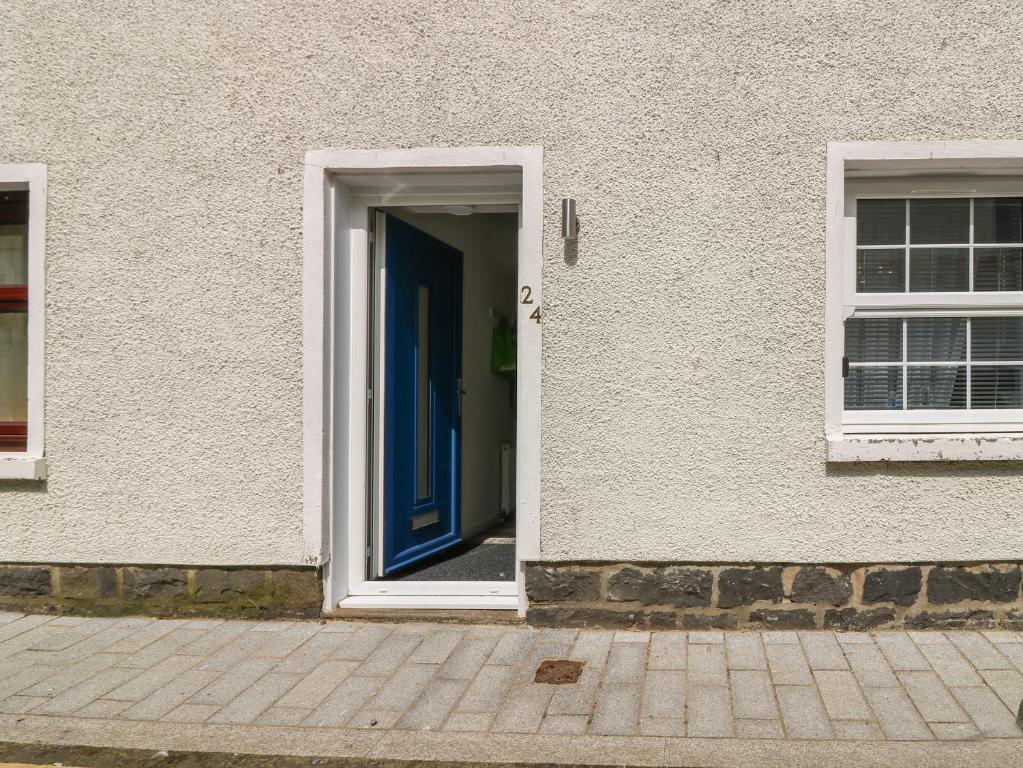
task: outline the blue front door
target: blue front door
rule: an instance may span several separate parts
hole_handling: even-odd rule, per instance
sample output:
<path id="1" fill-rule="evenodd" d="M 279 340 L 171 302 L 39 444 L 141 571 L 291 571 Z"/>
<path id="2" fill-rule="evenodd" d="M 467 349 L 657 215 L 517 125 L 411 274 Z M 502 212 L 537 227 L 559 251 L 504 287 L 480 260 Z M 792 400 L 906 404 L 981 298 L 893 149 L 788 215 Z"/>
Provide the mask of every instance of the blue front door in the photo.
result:
<path id="1" fill-rule="evenodd" d="M 460 542 L 460 413 L 462 294 L 462 253 L 389 214 L 386 218 L 385 323 L 384 354 L 384 424 L 383 571 L 388 575 Z"/>

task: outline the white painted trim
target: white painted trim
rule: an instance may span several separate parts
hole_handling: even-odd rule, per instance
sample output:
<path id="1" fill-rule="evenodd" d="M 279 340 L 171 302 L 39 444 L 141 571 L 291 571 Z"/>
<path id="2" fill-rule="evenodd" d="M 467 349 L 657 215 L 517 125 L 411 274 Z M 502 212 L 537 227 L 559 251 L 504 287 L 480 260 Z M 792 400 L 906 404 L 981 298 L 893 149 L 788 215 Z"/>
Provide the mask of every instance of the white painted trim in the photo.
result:
<path id="1" fill-rule="evenodd" d="M 846 412 L 843 417 L 843 433 L 888 433 L 892 432 L 913 433 L 970 432 L 994 433 L 1023 431 L 1023 409 L 913 409 L 905 411 L 890 411 L 868 410 Z"/>
<path id="2" fill-rule="evenodd" d="M 915 171 L 924 170 L 972 170 L 975 166 L 986 170 L 992 166 L 979 161 L 990 160 L 1011 161 L 1007 163 L 998 162 L 995 167 L 1011 166 L 1017 169 L 1023 165 L 1023 140 L 966 140 L 962 141 L 888 141 L 832 142 L 828 143 L 828 155 L 835 158 L 853 170 L 871 167 L 869 161 L 884 161 L 882 169 L 895 171 L 908 167 Z M 910 161 L 925 161 L 921 164 L 912 165 Z"/>
<path id="3" fill-rule="evenodd" d="M 910 461 L 1014 461 L 1023 460 L 1023 434 L 980 434 L 867 434 L 831 436 L 827 440 L 828 462 Z"/>
<path id="4" fill-rule="evenodd" d="M 329 506 L 329 495 L 332 484 L 329 480 L 331 448 L 325 427 L 330 421 L 330 403 L 327 395 L 331 390 L 329 378 L 331 369 L 324 362 L 329 359 L 330 335 L 323 333 L 329 321 L 330 259 L 325 258 L 329 246 L 328 233 L 323 223 L 331 218 L 327 210 L 330 200 L 329 186 L 325 177 L 307 171 L 304 178 L 303 236 L 303 561 L 315 564 L 323 564 L 329 519 L 322 511 Z"/>
<path id="5" fill-rule="evenodd" d="M 387 239 L 386 214 L 377 210 L 374 224 L 370 288 L 373 299 L 370 334 L 371 341 L 372 369 L 370 373 L 372 393 L 369 416 L 371 420 L 373 438 L 368 443 L 372 456 L 369 504 L 372 530 L 369 537 L 373 545 L 369 567 L 376 578 L 384 575 L 383 504 L 385 452 L 382 437 L 385 427 L 383 404 L 386 400 L 384 339 L 386 326 L 386 261 Z"/>
<path id="6" fill-rule="evenodd" d="M 304 378 L 304 538 L 307 558 L 325 566 L 324 609 L 329 610 L 341 600 L 380 583 L 365 581 L 365 534 L 368 485 L 367 443 L 369 410 L 365 393 L 368 381 L 368 208 L 375 205 L 428 204 L 439 198 L 409 191 L 383 195 L 350 195 L 339 175 L 423 169 L 519 170 L 522 177 L 518 247 L 519 283 L 531 285 L 535 304 L 520 307 L 518 348 L 516 582 L 501 583 L 514 588 L 515 607 L 524 612 L 525 600 L 521 562 L 539 558 L 541 326 L 527 320 L 530 312 L 542 303 L 542 147 L 470 147 L 372 150 L 313 150 L 306 155 L 304 202 L 303 374 Z M 508 193 L 488 194 L 483 190 L 445 189 L 444 203 L 510 202 Z M 409 582 L 389 582 L 392 590 L 447 590 L 446 582 L 420 582 L 414 587 L 401 586 Z M 456 607 L 469 608 L 486 599 L 485 595 L 449 598 L 464 601 Z M 334 244 L 331 248 L 330 233 L 341 233 Z M 339 374 L 331 381 L 330 368 Z"/>
<path id="7" fill-rule="evenodd" d="M 841 376 L 844 320 L 851 315 L 902 316 L 934 309 L 930 314 L 954 315 L 993 306 L 1010 315 L 1023 310 L 1018 294 L 994 294 L 982 297 L 963 294 L 942 295 L 924 294 L 891 296 L 854 294 L 855 246 L 855 214 L 853 209 L 855 196 L 889 195 L 934 197 L 945 194 L 986 195 L 1018 191 L 1023 159 L 1023 141 L 961 141 L 953 142 L 865 142 L 829 143 L 827 155 L 826 235 L 825 422 L 829 461 L 990 459 L 1017 458 L 1005 443 L 1015 446 L 1017 437 L 976 432 L 956 435 L 912 434 L 930 428 L 948 432 L 966 427 L 954 424 L 957 416 L 935 412 L 914 415 L 934 424 L 890 425 L 884 435 L 851 434 L 869 428 L 878 431 L 878 425 L 843 424 L 843 381 Z M 1005 427 L 994 422 L 991 428 Z"/>
<path id="8" fill-rule="evenodd" d="M 351 595 L 394 596 L 517 596 L 516 584 L 512 581 L 401 581 L 367 580 L 351 587 Z"/>
<path id="9" fill-rule="evenodd" d="M 35 480 L 42 480 L 46 478 L 46 457 L 38 458 L 0 458 L 0 479 Z"/>
<path id="10" fill-rule="evenodd" d="M 353 595 L 341 599 L 338 604 L 339 609 L 394 609 L 398 610 L 415 609 L 457 610 L 517 610 L 519 602 L 517 596 L 433 596 L 429 595 L 411 596 L 379 596 Z"/>
<path id="11" fill-rule="evenodd" d="M 523 176 L 518 245 L 518 285 L 532 285 L 534 305 L 518 304 L 517 338 L 516 485 L 516 564 L 520 586 L 523 580 L 521 562 L 540 559 L 541 422 L 542 326 L 528 319 L 534 306 L 541 309 L 541 318 L 544 310 L 542 299 L 542 260 L 543 204 L 542 147 L 521 148 L 520 161 Z M 520 590 L 520 611 L 524 614 L 526 606 L 524 586 Z"/>
<path id="12" fill-rule="evenodd" d="M 45 457 L 45 232 L 47 185 L 46 164 L 38 163 L 22 164 L 0 164 L 0 185 L 4 188 L 27 189 L 29 194 L 28 249 L 28 299 L 27 450 L 23 452 L 0 452 L 0 479 L 45 479 L 47 468 Z"/>
<path id="13" fill-rule="evenodd" d="M 520 199 L 519 194 L 512 195 L 505 193 L 487 193 L 468 189 L 461 192 L 433 193 L 422 192 L 379 195 L 360 194 L 352 196 L 353 205 L 366 205 L 408 208 L 426 206 L 441 208 L 447 205 L 460 204 L 467 199 L 473 200 L 476 206 L 499 205 L 518 206 Z"/>
<path id="14" fill-rule="evenodd" d="M 368 364 L 369 342 L 368 319 L 369 253 L 369 220 L 367 207 L 352 204 L 343 185 L 334 183 L 339 203 L 334 225 L 339 245 L 335 255 L 336 272 L 335 289 L 338 310 L 332 333 L 339 339 L 333 361 L 336 383 L 333 394 L 336 404 L 333 432 L 335 444 L 345 448 L 336 452 L 333 470 L 337 486 L 335 501 L 324 513 L 330 518 L 332 533 L 327 556 L 334 561 L 332 586 L 325 584 L 325 606 L 333 609 L 337 601 L 365 580 L 365 573 L 355 568 L 365 566 L 365 528 L 368 505 L 369 441 Z M 347 236 L 344 225 L 346 215 L 348 219 Z M 326 602 L 332 594 L 333 603 Z"/>

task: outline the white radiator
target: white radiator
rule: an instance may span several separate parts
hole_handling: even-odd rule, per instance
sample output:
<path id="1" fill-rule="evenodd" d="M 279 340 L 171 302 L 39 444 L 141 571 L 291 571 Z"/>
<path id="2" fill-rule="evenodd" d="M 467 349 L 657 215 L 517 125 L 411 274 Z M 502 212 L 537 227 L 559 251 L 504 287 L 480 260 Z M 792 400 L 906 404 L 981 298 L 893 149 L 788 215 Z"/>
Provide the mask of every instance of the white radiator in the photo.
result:
<path id="1" fill-rule="evenodd" d="M 515 505 L 515 448 L 511 445 L 506 443 L 501 445 L 500 454 L 500 512 L 503 517 L 510 517 L 514 515 Z"/>

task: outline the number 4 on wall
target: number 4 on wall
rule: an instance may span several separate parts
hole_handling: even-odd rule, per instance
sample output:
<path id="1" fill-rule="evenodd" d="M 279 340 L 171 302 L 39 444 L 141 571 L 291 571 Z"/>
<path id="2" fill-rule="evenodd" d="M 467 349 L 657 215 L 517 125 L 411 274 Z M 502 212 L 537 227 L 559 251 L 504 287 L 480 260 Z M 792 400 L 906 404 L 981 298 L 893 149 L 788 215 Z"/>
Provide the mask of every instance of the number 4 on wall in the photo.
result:
<path id="1" fill-rule="evenodd" d="M 534 303 L 532 299 L 532 288 L 528 285 L 524 285 L 521 290 L 522 294 L 521 303 L 525 305 L 530 305 Z M 535 307 L 529 317 L 529 319 L 535 320 L 538 325 L 541 321 L 541 316 L 539 307 Z"/>

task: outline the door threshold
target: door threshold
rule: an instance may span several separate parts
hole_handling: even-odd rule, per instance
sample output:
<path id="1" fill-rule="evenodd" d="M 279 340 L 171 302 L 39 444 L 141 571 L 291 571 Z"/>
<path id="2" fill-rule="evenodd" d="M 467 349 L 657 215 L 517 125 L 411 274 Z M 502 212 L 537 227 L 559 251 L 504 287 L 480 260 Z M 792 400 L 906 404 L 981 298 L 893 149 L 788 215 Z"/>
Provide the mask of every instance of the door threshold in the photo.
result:
<path id="1" fill-rule="evenodd" d="M 437 581 L 367 580 L 353 586 L 349 591 L 350 596 L 369 597 L 426 597 L 443 599 L 452 598 L 456 599 L 506 597 L 517 600 L 518 590 L 516 581 Z"/>
<path id="2" fill-rule="evenodd" d="M 506 595 L 410 595 L 376 594 L 374 595 L 351 595 L 339 601 L 338 608 L 342 610 L 353 609 L 393 609 L 397 610 L 410 609 L 457 610 L 518 611 L 519 599 L 516 594 Z"/>

